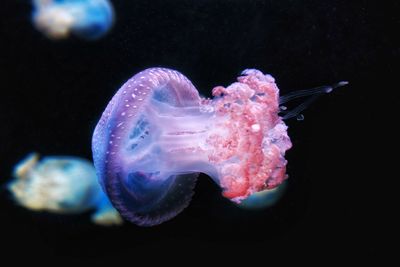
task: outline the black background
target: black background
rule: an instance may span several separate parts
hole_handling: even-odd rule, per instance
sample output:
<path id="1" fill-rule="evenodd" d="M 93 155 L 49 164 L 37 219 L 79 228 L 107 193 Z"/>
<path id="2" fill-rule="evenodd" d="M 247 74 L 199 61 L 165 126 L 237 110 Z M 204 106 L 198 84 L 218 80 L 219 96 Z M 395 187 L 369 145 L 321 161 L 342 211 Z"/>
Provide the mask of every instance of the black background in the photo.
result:
<path id="1" fill-rule="evenodd" d="M 289 181 L 287 193 L 276 206 L 268 210 L 255 212 L 241 210 L 220 196 L 219 188 L 205 175 L 200 176 L 192 203 L 185 211 L 169 222 L 150 228 L 142 228 L 128 223 L 118 228 L 104 228 L 92 225 L 87 214 L 76 216 L 58 216 L 41 213 L 33 213 L 15 205 L 3 188 L 0 197 L 1 254 L 18 261 L 25 260 L 31 263 L 116 262 L 121 258 L 134 266 L 140 258 L 149 262 L 161 260 L 165 264 L 189 258 L 188 264 L 202 260 L 212 262 L 213 256 L 246 261 L 290 258 L 294 260 L 322 258 L 324 263 L 349 257 L 356 260 L 387 259 L 379 255 L 390 247 L 387 240 L 394 240 L 395 231 L 390 231 L 385 209 L 389 206 L 391 182 L 396 174 L 390 171 L 390 155 L 384 153 L 386 148 L 394 150 L 396 139 L 392 136 L 394 120 L 389 121 L 399 103 L 397 98 L 400 46 L 395 39 L 400 27 L 399 1 L 190 0 L 157 0 L 113 1 L 117 18 L 111 33 L 95 43 L 72 38 L 55 42 L 47 39 L 34 29 L 30 21 L 31 7 L 28 0 L 7 0 L 1 2 L 0 63 L 1 90 L 0 109 L 0 176 L 2 185 L 10 178 L 13 166 L 29 152 L 36 151 L 44 155 L 75 155 L 91 159 L 90 145 L 92 132 L 105 106 L 119 87 L 138 71 L 155 66 L 169 67 L 180 71 L 188 77 L 204 96 L 209 96 L 213 86 L 231 84 L 244 68 L 257 68 L 274 76 L 282 93 L 347 80 L 349 85 L 321 98 L 304 112 L 305 121 L 287 121 L 294 148 L 287 152 Z"/>

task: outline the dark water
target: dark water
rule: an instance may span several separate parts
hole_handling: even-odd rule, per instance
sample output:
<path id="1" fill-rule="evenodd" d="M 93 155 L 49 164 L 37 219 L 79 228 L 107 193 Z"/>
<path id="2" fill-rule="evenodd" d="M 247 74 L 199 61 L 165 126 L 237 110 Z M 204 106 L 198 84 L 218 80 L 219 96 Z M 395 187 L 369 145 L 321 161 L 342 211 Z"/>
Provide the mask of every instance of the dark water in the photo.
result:
<path id="1" fill-rule="evenodd" d="M 0 120 L 1 184 L 10 177 L 13 165 L 32 150 L 45 155 L 75 155 L 91 159 L 90 143 L 93 129 L 110 98 L 125 81 L 139 71 L 149 67 L 169 67 L 180 71 L 190 79 L 203 95 L 208 96 L 215 85 L 229 85 L 244 68 L 257 68 L 274 76 L 282 93 L 347 80 L 349 85 L 321 98 L 304 112 L 305 121 L 291 120 L 287 122 L 294 147 L 287 153 L 289 181 L 286 194 L 275 207 L 261 212 L 240 210 L 220 195 L 219 188 L 205 175 L 200 176 L 191 205 L 174 219 L 157 227 L 142 228 L 128 223 L 119 228 L 102 228 L 88 223 L 89 214 L 65 217 L 30 212 L 15 206 L 3 189 L 0 198 L 0 232 L 3 255 L 30 262 L 116 262 L 121 258 L 134 266 L 140 258 L 149 262 L 161 260 L 165 263 L 190 258 L 188 264 L 202 260 L 211 261 L 212 256 L 223 257 L 228 261 L 276 258 L 289 255 L 299 260 L 323 256 L 328 262 L 332 259 L 343 261 L 346 257 L 367 260 L 386 250 L 387 227 L 391 222 L 385 217 L 386 200 L 393 175 L 386 175 L 390 165 L 381 149 L 391 147 L 396 139 L 391 139 L 391 126 L 385 122 L 400 102 L 392 93 L 398 90 L 399 43 L 395 41 L 400 24 L 398 1 L 348 1 L 174 0 L 159 0 L 113 1 L 118 20 L 110 34 L 96 42 L 87 42 L 74 38 L 56 42 L 47 39 L 34 29 L 29 19 L 30 9 L 29 1 L 4 0 L 0 9 L 0 73 L 1 81 Z"/>

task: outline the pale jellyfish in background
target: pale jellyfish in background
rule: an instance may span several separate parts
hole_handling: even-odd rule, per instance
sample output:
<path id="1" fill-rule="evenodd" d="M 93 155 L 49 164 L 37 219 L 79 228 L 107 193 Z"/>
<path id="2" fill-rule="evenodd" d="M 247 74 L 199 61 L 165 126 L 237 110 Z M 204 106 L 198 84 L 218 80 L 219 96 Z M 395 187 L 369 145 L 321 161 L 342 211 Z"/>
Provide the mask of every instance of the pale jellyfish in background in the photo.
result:
<path id="1" fill-rule="evenodd" d="M 236 205 L 240 207 L 240 208 L 252 210 L 257 210 L 269 208 L 273 206 L 280 200 L 284 193 L 286 188 L 286 182 L 285 182 L 280 185 L 279 186 L 272 189 L 269 189 L 254 193 Z"/>
<path id="2" fill-rule="evenodd" d="M 120 225 L 123 221 L 118 213 L 112 206 L 107 197 L 103 192 L 97 181 L 95 170 L 92 164 L 87 160 L 75 157 L 57 156 L 45 157 L 39 161 L 39 157 L 37 153 L 32 153 L 25 159 L 16 165 L 14 172 L 14 179 L 9 183 L 8 188 L 13 195 L 16 202 L 25 208 L 36 211 L 44 211 L 61 214 L 77 214 L 93 209 L 96 211 L 91 217 L 93 222 L 100 225 Z"/>
<path id="3" fill-rule="evenodd" d="M 149 226 L 159 224 L 174 217 L 190 203 L 197 177 L 200 172 L 208 175 L 222 188 L 223 196 L 238 204 L 254 193 L 275 188 L 287 179 L 285 153 L 292 145 L 287 133 L 287 127 L 282 119 L 295 117 L 318 95 L 332 91 L 332 89 L 346 83 L 293 93 L 281 99 L 273 77 L 258 70 L 250 69 L 245 70 L 235 83 L 227 87 L 217 86 L 212 91 L 213 99 L 202 98 L 191 82 L 183 75 L 177 71 L 163 68 L 150 68 L 135 75 L 122 86 L 110 101 L 95 129 L 92 141 L 93 158 L 99 180 L 112 203 L 124 218 L 138 225 Z M 279 105 L 292 99 L 311 95 L 310 99 L 292 110 L 285 110 L 283 118 L 278 115 L 284 109 Z"/>
<path id="4" fill-rule="evenodd" d="M 37 29 L 42 32 L 48 37 L 52 39 L 62 39 L 68 37 L 72 33 L 82 38 L 91 40 L 100 38 L 107 33 L 112 26 L 114 21 L 114 13 L 113 8 L 109 0 L 33 0 L 34 10 L 32 16 L 33 21 Z"/>

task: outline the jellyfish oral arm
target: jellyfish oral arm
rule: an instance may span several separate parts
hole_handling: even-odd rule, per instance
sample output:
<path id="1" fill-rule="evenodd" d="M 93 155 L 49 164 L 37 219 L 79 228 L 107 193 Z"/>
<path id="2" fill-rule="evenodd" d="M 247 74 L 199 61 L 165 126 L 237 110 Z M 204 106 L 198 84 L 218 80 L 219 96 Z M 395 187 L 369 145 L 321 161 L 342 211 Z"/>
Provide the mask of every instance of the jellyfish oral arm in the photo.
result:
<path id="1" fill-rule="evenodd" d="M 285 166 L 286 162 L 283 157 L 282 149 L 289 148 L 286 126 L 281 123 L 268 130 L 270 121 L 266 123 L 262 108 L 244 112 L 246 101 L 242 99 L 242 104 L 220 103 L 221 108 L 217 110 L 209 103 L 199 107 L 188 110 L 184 108 L 174 108 L 175 114 L 171 116 L 159 115 L 155 112 L 147 112 L 151 114 L 150 125 L 158 125 L 152 129 L 147 130 L 152 132 L 154 143 L 142 153 L 143 162 L 137 154 L 132 158 L 127 171 L 135 164 L 135 168 L 150 171 L 147 167 L 155 168 L 148 166 L 147 156 L 152 153 L 157 154 L 162 159 L 157 165 L 161 173 L 187 173 L 200 172 L 208 175 L 224 189 L 224 196 L 238 202 L 253 193 L 268 188 L 274 188 L 285 179 Z M 238 105 L 232 114 L 227 108 L 221 107 L 227 104 Z M 168 175 L 162 175 L 159 177 L 168 177 Z M 162 103 L 153 106 L 159 107 Z M 256 103 L 247 103 L 252 105 Z"/>

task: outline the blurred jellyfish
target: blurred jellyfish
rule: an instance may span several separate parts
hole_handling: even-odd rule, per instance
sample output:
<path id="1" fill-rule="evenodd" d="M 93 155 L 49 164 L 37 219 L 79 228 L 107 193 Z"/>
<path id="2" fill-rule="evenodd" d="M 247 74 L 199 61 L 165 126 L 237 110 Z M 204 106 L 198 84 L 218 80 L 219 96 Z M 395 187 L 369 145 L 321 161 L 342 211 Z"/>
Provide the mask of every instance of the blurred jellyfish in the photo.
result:
<path id="1" fill-rule="evenodd" d="M 15 167 L 13 175 L 16 178 L 10 182 L 8 187 L 17 203 L 26 208 L 37 211 L 46 211 L 61 214 L 78 214 L 93 209 L 97 211 L 90 217 L 94 223 L 107 226 L 110 225 L 119 225 L 123 222 L 117 211 L 113 208 L 107 197 L 99 186 L 93 165 L 87 160 L 75 157 L 59 156 L 46 157 L 39 161 L 39 157 L 37 153 L 32 153 L 19 163 Z"/>
<path id="2" fill-rule="evenodd" d="M 265 209 L 273 206 L 280 200 L 284 193 L 286 189 L 286 181 L 279 186 L 275 188 L 258 192 L 251 194 L 248 198 L 244 199 L 241 203 L 236 203 L 236 205 L 244 209 L 254 210 Z"/>
<path id="3" fill-rule="evenodd" d="M 70 32 L 82 38 L 91 40 L 100 38 L 109 31 L 114 21 L 114 12 L 111 3 L 107 0 L 33 0 L 34 9 L 32 16 L 33 21 L 38 30 L 42 32 L 48 37 L 52 39 L 60 39 L 68 37 Z"/>

